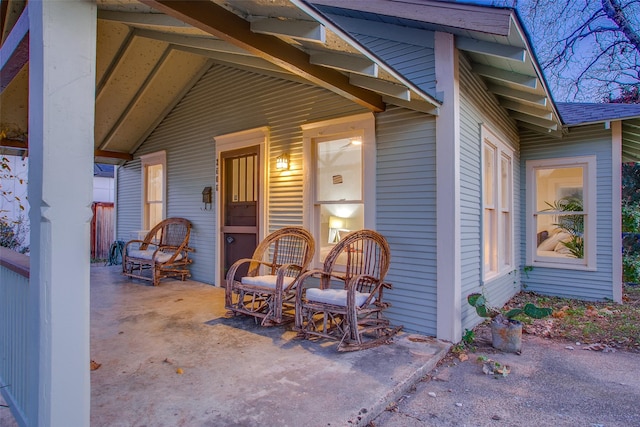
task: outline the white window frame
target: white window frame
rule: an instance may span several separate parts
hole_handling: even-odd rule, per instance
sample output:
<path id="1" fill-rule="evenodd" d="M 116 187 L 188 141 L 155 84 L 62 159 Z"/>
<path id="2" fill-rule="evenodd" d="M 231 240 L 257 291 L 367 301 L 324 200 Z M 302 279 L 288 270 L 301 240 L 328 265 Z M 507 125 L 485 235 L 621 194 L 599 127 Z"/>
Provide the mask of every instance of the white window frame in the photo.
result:
<path id="1" fill-rule="evenodd" d="M 149 205 L 147 202 L 147 167 L 160 164 L 162 165 L 162 185 L 163 189 L 162 194 L 162 219 L 166 219 L 167 178 L 166 151 L 162 150 L 157 152 L 140 156 L 141 162 L 141 175 L 142 189 L 141 193 L 142 207 L 142 226 L 144 230 L 149 230 L 156 224 L 149 224 Z"/>
<path id="2" fill-rule="evenodd" d="M 304 182 L 304 226 L 315 236 L 320 236 L 320 205 L 316 201 L 316 174 L 315 157 L 316 138 L 325 139 L 334 135 L 343 135 L 347 133 L 358 134 L 362 136 L 362 203 L 364 207 L 364 228 L 375 230 L 376 226 L 376 153 L 375 120 L 373 113 L 361 114 L 302 125 L 304 154 L 303 158 Z M 316 239 L 316 250 L 313 263 L 313 267 L 320 267 L 320 239 Z"/>
<path id="3" fill-rule="evenodd" d="M 481 150 L 482 200 L 482 262 L 483 280 L 487 281 L 507 274 L 514 269 L 515 261 L 514 204 L 514 150 L 492 131 L 483 125 L 481 129 L 482 146 Z M 490 207 L 485 204 L 486 175 L 485 170 L 485 147 L 489 147 L 494 150 L 494 172 L 491 178 L 491 185 L 494 196 L 494 206 Z M 502 160 L 505 156 L 508 160 L 508 189 L 506 206 L 502 206 L 501 198 L 502 194 L 502 182 L 501 178 L 502 166 Z M 495 265 L 488 267 L 488 261 L 485 255 L 485 248 L 487 238 L 491 239 L 495 249 L 497 259 L 494 260 Z M 495 213 L 495 232 L 488 236 L 485 224 L 487 209 L 492 209 Z M 504 218 L 504 213 L 509 213 L 507 223 Z"/>
<path id="4" fill-rule="evenodd" d="M 527 230 L 526 261 L 529 266 L 578 270 L 596 271 L 597 258 L 596 260 L 597 240 L 596 232 L 597 226 L 597 198 L 596 194 L 597 190 L 596 178 L 597 166 L 596 156 L 578 156 L 572 157 L 532 160 L 526 162 L 527 208 L 527 215 L 526 224 Z M 572 167 L 583 167 L 583 185 L 582 192 L 583 196 L 584 228 L 584 258 L 580 259 L 559 257 L 555 258 L 541 256 L 537 254 L 536 201 L 537 193 L 536 170 L 540 169 L 559 168 L 570 168 Z M 568 185 L 574 185 L 570 181 Z"/>

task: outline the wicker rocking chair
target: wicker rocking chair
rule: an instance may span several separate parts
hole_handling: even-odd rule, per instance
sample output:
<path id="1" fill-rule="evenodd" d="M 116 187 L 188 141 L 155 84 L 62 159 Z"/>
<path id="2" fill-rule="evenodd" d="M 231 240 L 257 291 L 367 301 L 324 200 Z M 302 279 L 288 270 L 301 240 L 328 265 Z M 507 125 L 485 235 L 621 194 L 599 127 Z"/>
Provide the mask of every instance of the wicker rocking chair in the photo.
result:
<path id="1" fill-rule="evenodd" d="M 251 259 L 241 259 L 235 262 L 227 272 L 226 280 L 225 307 L 230 311 L 229 315 L 237 315 L 242 314 L 252 316 L 256 319 L 261 318 L 261 325 L 266 326 L 280 324 L 294 320 L 294 311 L 295 290 L 300 274 L 305 271 L 313 257 L 315 246 L 313 236 L 306 230 L 299 227 L 286 227 L 270 234 L 258 245 Z M 236 278 L 238 267 L 248 263 L 248 272 L 244 277 Z"/>
<path id="2" fill-rule="evenodd" d="M 369 348 L 388 342 L 402 327 L 392 327 L 387 319 L 383 316 L 383 312 L 390 304 L 383 301 L 383 290 L 392 286 L 384 281 L 390 262 L 390 251 L 386 240 L 379 233 L 369 230 L 361 230 L 349 233 L 332 248 L 325 260 L 323 269 L 309 270 L 301 276 L 296 295 L 296 320 L 295 327 L 299 337 L 308 338 L 315 336 L 339 340 L 338 351 L 351 351 Z M 319 287 L 310 284 L 310 278 L 319 278 Z"/>
<path id="3" fill-rule="evenodd" d="M 131 240 L 125 244 L 122 257 L 123 274 L 130 277 L 152 281 L 154 286 L 159 285 L 160 279 L 168 277 L 178 277 L 183 281 L 191 276 L 188 267 L 193 260 L 189 258 L 189 253 L 195 251 L 188 246 L 191 228 L 191 224 L 188 220 L 181 218 L 169 218 L 162 221 L 150 230 L 143 240 Z M 145 270 L 150 270 L 150 274 L 144 274 Z"/>

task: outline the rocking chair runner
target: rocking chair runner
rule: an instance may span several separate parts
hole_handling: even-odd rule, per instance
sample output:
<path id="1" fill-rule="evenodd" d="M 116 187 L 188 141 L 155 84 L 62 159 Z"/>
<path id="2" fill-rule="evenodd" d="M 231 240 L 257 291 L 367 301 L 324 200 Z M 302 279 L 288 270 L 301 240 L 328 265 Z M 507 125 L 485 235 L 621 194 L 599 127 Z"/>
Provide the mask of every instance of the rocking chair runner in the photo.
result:
<path id="1" fill-rule="evenodd" d="M 383 312 L 390 304 L 383 301 L 383 290 L 392 288 L 390 284 L 384 281 L 390 262 L 390 250 L 385 238 L 377 232 L 370 230 L 361 230 L 349 233 L 332 248 L 325 260 L 323 268 L 306 272 L 300 277 L 296 295 L 296 321 L 295 328 L 301 337 L 307 338 L 314 336 L 340 340 L 338 351 L 348 351 L 366 349 L 389 341 L 402 327 L 392 327 L 387 319 L 383 316 Z M 307 283 L 311 277 L 319 278 L 319 287 L 314 287 Z M 342 270 L 338 263 L 346 264 Z"/>
<path id="2" fill-rule="evenodd" d="M 293 320 L 293 315 L 295 291 L 299 275 L 305 271 L 313 257 L 315 246 L 313 236 L 306 230 L 299 227 L 286 227 L 272 233 L 263 240 L 255 250 L 251 259 L 242 259 L 235 262 L 227 272 L 226 281 L 225 306 L 232 314 L 243 314 L 260 318 L 263 326 L 283 323 Z M 248 263 L 248 273 L 242 278 L 236 278 L 238 267 Z"/>
<path id="3" fill-rule="evenodd" d="M 160 279 L 167 277 L 178 277 L 183 281 L 191 276 L 188 267 L 193 260 L 189 258 L 189 253 L 195 250 L 188 246 L 191 228 L 191 224 L 188 220 L 181 218 L 168 218 L 159 223 L 149 231 L 143 240 L 131 240 L 125 244 L 122 254 L 123 274 L 130 277 L 152 281 L 154 286 L 159 285 Z M 142 274 L 146 270 L 150 270 L 150 274 Z"/>

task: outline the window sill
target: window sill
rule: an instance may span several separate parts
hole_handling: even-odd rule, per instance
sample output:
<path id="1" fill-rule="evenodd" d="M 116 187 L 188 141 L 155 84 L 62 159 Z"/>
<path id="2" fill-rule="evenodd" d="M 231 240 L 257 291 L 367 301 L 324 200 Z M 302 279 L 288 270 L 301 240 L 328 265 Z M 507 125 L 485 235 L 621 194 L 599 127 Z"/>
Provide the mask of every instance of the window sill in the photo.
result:
<path id="1" fill-rule="evenodd" d="M 491 273 L 486 275 L 483 279 L 483 283 L 488 283 L 503 277 L 507 276 L 512 273 L 515 269 L 511 267 L 509 268 L 504 270 L 500 272 Z"/>
<path id="2" fill-rule="evenodd" d="M 597 268 L 582 264 L 577 264 L 557 262 L 552 262 L 539 260 L 535 260 L 527 264 L 537 268 L 549 268 L 567 270 L 590 271 L 597 271 Z"/>

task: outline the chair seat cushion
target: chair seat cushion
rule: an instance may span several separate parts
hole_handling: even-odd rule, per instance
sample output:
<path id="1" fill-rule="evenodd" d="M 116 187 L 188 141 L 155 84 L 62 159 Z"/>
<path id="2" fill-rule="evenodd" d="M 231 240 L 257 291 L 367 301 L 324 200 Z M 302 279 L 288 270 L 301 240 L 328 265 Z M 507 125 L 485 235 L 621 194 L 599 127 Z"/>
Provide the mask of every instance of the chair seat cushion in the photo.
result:
<path id="1" fill-rule="evenodd" d="M 276 285 L 277 275 L 261 275 L 263 276 L 244 277 L 241 279 L 241 283 L 247 285 L 258 286 L 273 289 L 275 289 Z M 295 279 L 294 277 L 285 276 L 283 279 L 283 288 L 285 288 L 291 284 Z"/>
<path id="2" fill-rule="evenodd" d="M 347 290 L 341 289 L 329 289 L 309 288 L 306 292 L 307 300 L 311 301 L 340 306 L 347 306 Z M 363 293 L 356 291 L 356 305 L 359 307 L 363 305 L 370 294 L 368 293 Z M 372 300 L 372 304 L 375 300 L 375 299 Z"/>
<path id="3" fill-rule="evenodd" d="M 155 249 L 142 250 L 130 249 L 129 248 L 128 253 L 129 257 L 148 260 L 152 260 Z M 167 262 L 174 254 L 170 252 L 158 252 L 156 255 L 156 260 L 161 263 Z M 182 259 L 182 255 L 180 252 L 175 259 L 177 261 Z"/>

